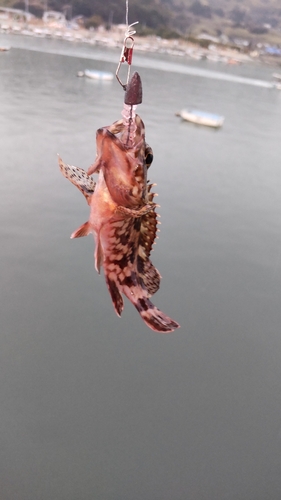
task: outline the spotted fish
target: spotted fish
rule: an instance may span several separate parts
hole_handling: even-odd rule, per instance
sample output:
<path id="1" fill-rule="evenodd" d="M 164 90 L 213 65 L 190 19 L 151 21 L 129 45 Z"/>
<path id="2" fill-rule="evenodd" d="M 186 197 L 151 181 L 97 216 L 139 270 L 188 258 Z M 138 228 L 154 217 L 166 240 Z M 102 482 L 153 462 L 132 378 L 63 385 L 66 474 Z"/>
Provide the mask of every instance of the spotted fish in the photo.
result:
<path id="1" fill-rule="evenodd" d="M 66 165 L 59 157 L 59 166 L 62 174 L 74 184 L 84 195 L 90 207 L 90 219 L 72 233 L 71 238 L 78 238 L 92 233 L 95 238 L 95 266 L 98 273 L 103 266 L 106 283 L 117 315 L 120 317 L 124 306 L 122 294 L 126 296 L 136 308 L 144 321 L 152 330 L 160 332 L 170 332 L 179 327 L 178 323 L 170 318 L 153 305 L 149 298 L 159 289 L 161 276 L 149 258 L 157 230 L 157 215 L 155 211 L 157 206 L 153 201 L 155 194 L 151 192 L 153 185 L 147 181 L 147 171 L 153 159 L 152 149 L 145 143 L 145 129 L 143 121 L 135 112 L 136 105 L 141 101 L 141 81 L 139 75 L 135 73 L 127 86 L 123 113 L 123 118 L 109 126 L 98 129 L 96 136 L 97 150 L 96 160 L 87 173 L 82 169 L 74 166 Z M 91 174 L 98 174 L 98 179 L 95 183 Z"/>

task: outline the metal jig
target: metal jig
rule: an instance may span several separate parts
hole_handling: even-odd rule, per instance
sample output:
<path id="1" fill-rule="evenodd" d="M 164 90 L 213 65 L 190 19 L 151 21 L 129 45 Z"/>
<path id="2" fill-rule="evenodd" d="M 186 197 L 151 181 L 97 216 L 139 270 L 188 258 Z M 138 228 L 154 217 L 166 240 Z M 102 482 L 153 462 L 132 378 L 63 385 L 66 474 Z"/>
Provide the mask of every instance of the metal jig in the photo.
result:
<path id="1" fill-rule="evenodd" d="M 139 22 L 135 22 L 127 27 L 119 62 L 116 71 L 116 77 L 118 81 L 125 91 L 129 80 L 130 74 L 130 67 L 132 63 L 133 50 L 134 46 L 134 40 L 133 35 L 137 32 L 131 28 Z M 119 75 L 120 68 L 122 63 L 123 63 L 127 61 L 128 65 L 127 80 L 125 84 L 122 82 L 118 75 Z"/>

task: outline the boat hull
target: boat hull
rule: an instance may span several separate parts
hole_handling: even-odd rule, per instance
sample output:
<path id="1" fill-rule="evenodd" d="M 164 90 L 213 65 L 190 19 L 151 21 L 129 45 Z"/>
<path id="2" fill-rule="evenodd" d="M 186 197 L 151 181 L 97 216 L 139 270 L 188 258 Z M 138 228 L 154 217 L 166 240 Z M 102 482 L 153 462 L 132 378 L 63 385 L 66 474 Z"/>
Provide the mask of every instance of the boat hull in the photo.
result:
<path id="1" fill-rule="evenodd" d="M 98 80 L 109 81 L 113 80 L 113 76 L 114 77 L 113 73 L 100 71 L 94 70 L 90 70 L 86 69 L 84 72 L 84 76 L 85 76 L 92 79 Z"/>
<path id="2" fill-rule="evenodd" d="M 204 112 L 197 110 L 191 110 L 183 109 L 178 115 L 184 120 L 195 124 L 200 125 L 216 128 L 219 128 L 223 125 L 224 121 L 224 117 L 222 116 Z"/>

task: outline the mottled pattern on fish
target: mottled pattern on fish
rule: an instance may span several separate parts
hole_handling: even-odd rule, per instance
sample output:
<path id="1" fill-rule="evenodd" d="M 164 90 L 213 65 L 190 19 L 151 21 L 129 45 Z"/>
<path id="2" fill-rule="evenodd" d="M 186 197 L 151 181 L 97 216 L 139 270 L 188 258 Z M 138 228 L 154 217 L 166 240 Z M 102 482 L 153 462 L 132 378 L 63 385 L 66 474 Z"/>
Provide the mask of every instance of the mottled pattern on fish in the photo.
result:
<path id="1" fill-rule="evenodd" d="M 84 195 L 89 205 L 91 197 L 94 192 L 96 184 L 91 177 L 89 177 L 85 171 L 81 168 L 67 165 L 62 162 L 61 158 L 59 158 L 59 166 L 61 171 L 63 175 L 75 185 Z"/>
<path id="2" fill-rule="evenodd" d="M 151 148 L 145 143 L 145 127 L 139 116 L 134 116 L 134 140 L 125 145 L 127 129 L 123 119 L 97 131 L 97 159 L 87 172 L 77 167 L 66 165 L 59 158 L 59 164 L 62 174 L 72 182 L 84 195 L 91 209 L 89 221 L 84 224 L 71 235 L 72 238 L 84 236 L 90 233 L 94 234 L 96 243 L 95 256 L 95 264 L 97 271 L 103 266 L 106 283 L 111 296 L 116 313 L 120 316 L 124 306 L 122 295 L 123 293 L 134 305 L 147 325 L 152 329 L 159 332 L 171 332 L 180 325 L 155 307 L 149 299 L 159 288 L 161 276 L 149 258 L 157 230 L 156 204 L 152 201 L 155 195 L 151 190 L 153 185 L 147 182 L 147 169 L 151 164 L 153 156 Z M 98 182 L 94 182 L 90 175 L 98 172 Z"/>
<path id="3" fill-rule="evenodd" d="M 121 292 L 133 303 L 148 326 L 156 331 L 163 332 L 171 332 L 179 325 L 154 306 L 148 298 L 158 290 L 160 283 L 160 274 L 147 257 L 146 253 L 147 251 L 146 246 L 139 245 L 141 226 L 143 221 L 139 218 L 134 219 L 128 218 L 127 220 L 112 222 L 110 235 L 106 253 L 106 257 L 103 264 L 104 268 L 106 282 L 117 314 L 120 316 L 123 309 L 123 302 Z"/>

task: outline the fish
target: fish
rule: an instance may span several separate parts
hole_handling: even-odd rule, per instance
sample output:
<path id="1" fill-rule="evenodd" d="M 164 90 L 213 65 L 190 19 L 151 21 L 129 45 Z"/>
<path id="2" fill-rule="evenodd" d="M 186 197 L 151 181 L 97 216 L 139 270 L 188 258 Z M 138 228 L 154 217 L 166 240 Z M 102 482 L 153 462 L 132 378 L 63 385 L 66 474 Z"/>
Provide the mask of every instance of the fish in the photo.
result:
<path id="1" fill-rule="evenodd" d="M 149 259 L 156 236 L 158 220 L 156 210 L 158 206 L 154 201 L 156 193 L 152 192 L 153 184 L 147 180 L 147 172 L 153 160 L 153 150 L 145 141 L 145 126 L 139 115 L 135 113 L 136 106 L 142 98 L 141 78 L 136 71 L 128 83 L 124 98 L 123 118 L 96 131 L 96 159 L 87 172 L 80 168 L 66 164 L 59 156 L 59 167 L 63 176 L 81 191 L 90 207 L 90 219 L 72 233 L 71 238 L 77 238 L 93 234 L 95 239 L 95 268 L 99 274 L 102 266 L 106 283 L 116 313 L 120 317 L 124 307 L 123 294 L 133 304 L 148 327 L 157 332 L 168 333 L 178 328 L 179 324 L 161 311 L 151 302 L 150 297 L 159 290 L 161 275 Z M 96 183 L 91 176 L 95 174 L 99 175 Z"/>

